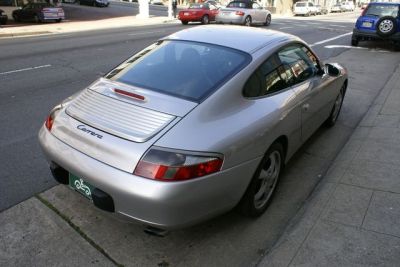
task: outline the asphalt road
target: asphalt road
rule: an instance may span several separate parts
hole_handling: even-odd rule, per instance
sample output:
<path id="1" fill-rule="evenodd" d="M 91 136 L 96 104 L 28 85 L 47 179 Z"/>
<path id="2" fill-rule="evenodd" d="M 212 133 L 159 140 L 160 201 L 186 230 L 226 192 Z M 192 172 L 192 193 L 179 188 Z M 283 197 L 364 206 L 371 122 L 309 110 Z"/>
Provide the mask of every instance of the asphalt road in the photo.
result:
<path id="1" fill-rule="evenodd" d="M 8 51 L 0 54 L 0 98 L 0 152 L 0 211 L 12 206 L 55 185 L 37 142 L 37 133 L 50 109 L 63 99 L 88 85 L 127 57 L 161 37 L 190 26 L 170 25 L 116 29 L 72 34 L 5 39 L 0 41 L 0 51 Z M 267 213 L 255 222 L 242 218 L 233 212 L 190 230 L 182 231 L 169 240 L 173 243 L 185 241 L 188 246 L 199 243 L 198 258 L 204 258 L 200 265 L 221 262 L 232 262 L 239 266 L 247 266 L 256 262 L 277 239 L 292 217 L 299 209 L 320 180 L 362 116 L 364 111 L 351 106 L 355 103 L 347 102 L 339 121 L 340 126 L 332 130 L 321 129 L 304 146 L 289 164 L 276 198 Z M 327 60 L 349 50 L 350 34 L 356 17 L 355 13 L 342 14 L 307 18 L 289 18 L 275 19 L 268 28 L 288 32 L 299 36 L 309 43 L 323 60 Z M 176 265 L 194 262 L 184 253 L 184 249 L 171 261 Z M 210 258 L 206 256 L 213 252 L 225 254 L 220 258 Z M 235 255 L 236 246 L 241 248 L 241 256 Z M 144 258 L 143 264 L 150 263 L 151 259 Z M 388 68 L 393 67 L 394 62 L 388 62 Z M 384 50 L 389 47 L 382 46 L 377 48 Z M 173 244 L 168 244 L 172 251 Z"/>

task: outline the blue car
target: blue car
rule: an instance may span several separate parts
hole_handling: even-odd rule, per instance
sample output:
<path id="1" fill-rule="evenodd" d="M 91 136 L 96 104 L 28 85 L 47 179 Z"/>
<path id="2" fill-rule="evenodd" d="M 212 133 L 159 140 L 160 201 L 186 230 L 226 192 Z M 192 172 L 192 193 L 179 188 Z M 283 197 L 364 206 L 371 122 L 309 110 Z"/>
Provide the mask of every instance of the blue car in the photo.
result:
<path id="1" fill-rule="evenodd" d="M 352 38 L 351 42 L 352 46 L 358 46 L 359 41 L 374 40 L 385 40 L 393 42 L 397 50 L 400 46 L 400 3 L 378 2 L 371 2 L 364 10 L 360 17 L 358 18 L 354 29 L 353 30 Z"/>

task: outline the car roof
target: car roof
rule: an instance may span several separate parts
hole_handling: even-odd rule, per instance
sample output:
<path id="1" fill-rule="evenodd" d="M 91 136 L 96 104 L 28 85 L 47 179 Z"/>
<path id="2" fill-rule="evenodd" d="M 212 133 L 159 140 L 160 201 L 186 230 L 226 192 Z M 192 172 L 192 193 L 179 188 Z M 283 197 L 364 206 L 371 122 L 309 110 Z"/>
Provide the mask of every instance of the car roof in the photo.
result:
<path id="1" fill-rule="evenodd" d="M 246 52 L 251 54 L 263 47 L 270 44 L 293 40 L 300 40 L 298 37 L 281 32 L 259 28 L 225 25 L 205 25 L 203 26 L 195 27 L 174 33 L 162 39 L 171 40 L 182 40 L 207 43 L 228 47 Z"/>

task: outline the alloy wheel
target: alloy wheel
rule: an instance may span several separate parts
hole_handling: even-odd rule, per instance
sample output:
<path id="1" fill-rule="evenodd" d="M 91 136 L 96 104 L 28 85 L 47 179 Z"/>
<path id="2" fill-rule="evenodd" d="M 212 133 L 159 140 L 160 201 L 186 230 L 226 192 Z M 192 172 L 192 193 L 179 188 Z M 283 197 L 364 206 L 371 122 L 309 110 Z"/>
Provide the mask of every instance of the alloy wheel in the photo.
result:
<path id="1" fill-rule="evenodd" d="M 278 150 L 274 150 L 269 156 L 261 170 L 258 179 L 258 188 L 254 197 L 254 204 L 255 208 L 260 209 L 266 204 L 271 197 L 273 193 L 277 183 L 281 169 L 281 155 Z"/>

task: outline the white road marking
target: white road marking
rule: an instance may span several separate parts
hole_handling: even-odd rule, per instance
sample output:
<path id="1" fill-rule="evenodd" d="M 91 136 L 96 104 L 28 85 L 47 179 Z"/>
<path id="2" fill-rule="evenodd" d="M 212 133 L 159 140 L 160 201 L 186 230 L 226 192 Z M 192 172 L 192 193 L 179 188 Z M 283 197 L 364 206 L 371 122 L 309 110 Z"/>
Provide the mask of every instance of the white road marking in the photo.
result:
<path id="1" fill-rule="evenodd" d="M 153 31 L 149 32 L 145 32 L 135 33 L 127 34 L 130 36 L 144 35 L 147 34 L 163 33 L 165 33 L 165 31 L 164 31 Z"/>
<path id="2" fill-rule="evenodd" d="M 310 22 L 306 22 L 306 24 L 317 25 L 321 24 L 322 23 Z"/>
<path id="3" fill-rule="evenodd" d="M 328 26 L 332 27 L 336 27 L 345 28 L 348 26 L 338 25 L 332 25 L 334 24 Z"/>
<path id="4" fill-rule="evenodd" d="M 319 42 L 313 43 L 315 44 L 310 45 L 311 47 L 314 46 L 322 44 L 338 39 L 352 34 L 352 32 L 349 32 L 347 33 L 333 37 Z"/>
<path id="5" fill-rule="evenodd" d="M 369 50 L 375 52 L 387 53 L 390 52 L 390 51 L 382 49 L 378 49 L 365 47 L 356 47 L 348 45 L 326 45 L 328 46 L 324 46 L 324 48 L 332 49 L 333 48 L 345 48 L 356 49 Z"/>
<path id="6" fill-rule="evenodd" d="M 40 66 L 32 67 L 21 69 L 4 72 L 1 72 L 0 75 L 5 75 L 15 73 L 26 71 L 34 70 L 38 69 L 51 67 L 51 65 L 47 64 L 49 65 L 44 65 Z"/>
<path id="7" fill-rule="evenodd" d="M 278 29 L 280 30 L 287 29 L 291 29 L 295 27 L 282 27 L 280 28 Z"/>

